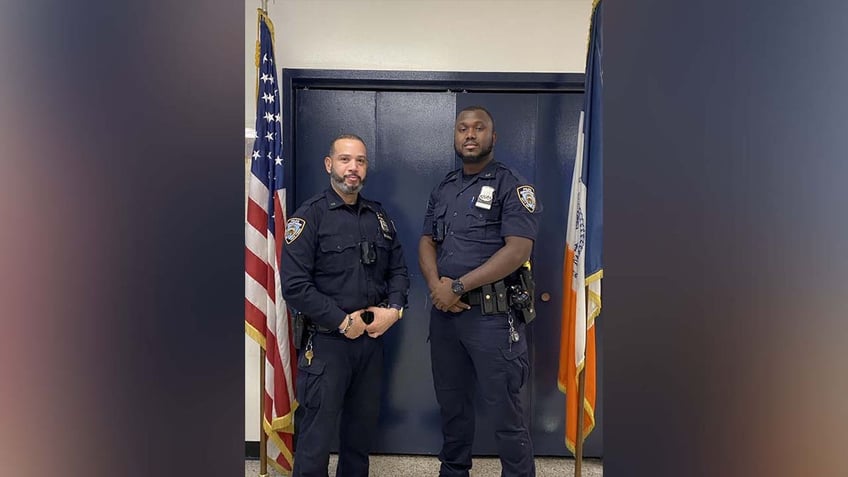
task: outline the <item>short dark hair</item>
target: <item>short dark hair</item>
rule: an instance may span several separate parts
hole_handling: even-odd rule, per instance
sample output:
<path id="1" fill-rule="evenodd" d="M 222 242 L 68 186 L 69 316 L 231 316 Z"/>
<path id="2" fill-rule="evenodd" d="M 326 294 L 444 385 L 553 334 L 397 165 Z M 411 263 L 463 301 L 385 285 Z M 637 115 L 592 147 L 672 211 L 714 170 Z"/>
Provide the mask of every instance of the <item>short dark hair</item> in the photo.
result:
<path id="1" fill-rule="evenodd" d="M 362 138 L 355 134 L 346 133 L 338 136 L 334 139 L 331 142 L 328 154 L 329 157 L 332 157 L 335 151 L 334 147 L 337 141 L 345 139 L 356 140 L 362 143 L 367 149 L 367 146 L 365 142 Z"/>
<path id="2" fill-rule="evenodd" d="M 479 111 L 484 113 L 490 120 L 492 124 L 492 131 L 495 132 L 495 122 L 492 115 L 485 107 L 477 105 L 472 105 L 464 108 L 456 114 L 457 119 L 463 112 L 472 111 Z"/>

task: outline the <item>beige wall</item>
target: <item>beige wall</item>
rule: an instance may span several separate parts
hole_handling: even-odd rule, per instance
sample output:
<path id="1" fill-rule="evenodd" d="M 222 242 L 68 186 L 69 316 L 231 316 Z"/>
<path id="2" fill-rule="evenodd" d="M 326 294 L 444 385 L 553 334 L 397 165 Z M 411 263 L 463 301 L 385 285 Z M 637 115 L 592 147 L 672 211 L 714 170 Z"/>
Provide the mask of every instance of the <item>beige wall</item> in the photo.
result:
<path id="1" fill-rule="evenodd" d="M 275 44 L 278 67 L 295 68 L 441 71 L 530 72 L 583 72 L 592 0 L 268 0 L 268 10 L 275 27 Z M 255 119 L 255 74 L 256 10 L 260 5 L 260 0 L 247 0 L 245 9 L 246 25 L 245 62 L 246 76 L 245 99 L 245 127 L 253 128 Z"/>
<path id="2" fill-rule="evenodd" d="M 278 68 L 512 72 L 584 72 L 584 67 L 592 0 L 268 0 L 268 10 L 275 27 L 275 52 Z M 245 128 L 253 128 L 255 120 L 255 49 L 259 0 L 246 0 L 245 13 L 246 28 L 245 55 Z M 259 441 L 258 346 L 246 337 L 245 396 L 245 432 L 247 441 Z"/>

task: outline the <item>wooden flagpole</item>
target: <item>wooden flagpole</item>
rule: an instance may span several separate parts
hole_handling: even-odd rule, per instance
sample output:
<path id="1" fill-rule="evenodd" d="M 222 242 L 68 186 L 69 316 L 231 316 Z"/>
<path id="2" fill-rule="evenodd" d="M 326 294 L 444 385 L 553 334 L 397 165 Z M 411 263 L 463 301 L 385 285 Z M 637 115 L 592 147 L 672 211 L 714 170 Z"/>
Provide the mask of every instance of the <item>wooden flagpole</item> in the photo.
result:
<path id="1" fill-rule="evenodd" d="M 577 431 L 575 447 L 575 466 L 574 477 L 582 477 L 582 460 L 583 454 L 584 426 L 583 424 L 584 418 L 585 382 L 585 374 L 587 360 L 586 345 L 584 348 L 584 364 L 578 376 L 577 425 Z M 585 302 L 588 306 L 588 288 L 584 288 L 584 296 Z M 581 317 L 586 321 L 586 316 Z M 584 338 L 584 343 L 586 342 L 586 338 Z"/>
<path id="2" fill-rule="evenodd" d="M 577 422 L 577 434 L 575 446 L 575 477 L 581 477 L 582 473 L 582 461 L 584 434 L 583 428 L 584 410 L 583 402 L 585 397 L 585 364 L 584 369 L 579 373 L 578 382 L 578 399 Z"/>
<path id="3" fill-rule="evenodd" d="M 260 401 L 259 410 L 259 430 L 260 440 L 259 444 L 260 450 L 260 466 L 259 477 L 267 477 L 268 473 L 267 468 L 267 436 L 264 430 L 264 412 L 265 402 L 264 398 L 265 390 L 265 376 L 266 354 L 264 349 L 260 349 L 260 388 L 259 397 Z M 262 0 L 262 10 L 265 15 L 268 15 L 267 4 L 267 0 Z M 259 53 L 256 54 L 258 58 Z"/>
<path id="4" fill-rule="evenodd" d="M 264 349 L 260 349 L 260 365 L 259 369 L 260 375 L 259 385 L 260 389 L 259 396 L 259 431 L 260 439 L 259 443 L 260 463 L 259 477 L 268 477 L 267 462 L 267 435 L 264 430 L 265 386 L 266 353 Z M 261 0 L 261 9 L 264 15 L 268 16 L 268 0 Z M 259 43 L 257 40 L 257 69 L 259 66 L 258 59 L 260 54 L 259 49 Z M 257 29 L 257 38 L 260 38 L 260 33 Z"/>
<path id="5" fill-rule="evenodd" d="M 260 349 L 260 389 L 259 398 L 260 402 L 259 409 L 259 422 L 260 440 L 259 444 L 260 460 L 260 466 L 259 477 L 268 477 L 267 468 L 267 436 L 264 430 L 264 412 L 265 402 L 264 398 L 265 390 L 265 349 Z"/>

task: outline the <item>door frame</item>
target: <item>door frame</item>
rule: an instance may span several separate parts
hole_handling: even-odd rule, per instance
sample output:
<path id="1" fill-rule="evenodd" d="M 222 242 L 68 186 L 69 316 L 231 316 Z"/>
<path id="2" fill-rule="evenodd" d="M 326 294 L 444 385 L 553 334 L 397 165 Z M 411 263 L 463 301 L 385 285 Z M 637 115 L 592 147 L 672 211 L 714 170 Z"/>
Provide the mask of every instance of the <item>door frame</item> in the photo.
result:
<path id="1" fill-rule="evenodd" d="M 585 73 L 470 72 L 416 71 L 323 69 L 283 68 L 281 85 L 282 101 L 281 109 L 282 119 L 282 154 L 285 159 L 284 168 L 287 206 L 295 207 L 294 160 L 295 133 L 294 128 L 296 110 L 293 100 L 296 89 L 315 89 L 397 91 L 497 92 L 520 92 L 533 93 L 556 92 L 584 92 Z"/>

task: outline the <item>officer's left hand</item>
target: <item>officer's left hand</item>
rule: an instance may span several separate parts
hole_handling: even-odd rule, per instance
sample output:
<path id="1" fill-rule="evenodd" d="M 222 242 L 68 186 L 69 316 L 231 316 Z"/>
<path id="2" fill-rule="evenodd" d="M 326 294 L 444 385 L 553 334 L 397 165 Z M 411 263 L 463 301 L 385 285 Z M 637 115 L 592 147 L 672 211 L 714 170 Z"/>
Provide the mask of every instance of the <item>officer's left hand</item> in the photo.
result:
<path id="1" fill-rule="evenodd" d="M 397 309 L 372 306 L 367 308 L 367 311 L 373 312 L 374 316 L 372 323 L 366 326 L 365 330 L 371 338 L 377 338 L 388 330 L 399 318 L 399 313 Z"/>
<path id="2" fill-rule="evenodd" d="M 448 277 L 441 277 L 437 285 L 431 291 L 431 300 L 436 309 L 450 312 L 457 313 L 470 308 L 470 306 L 460 300 L 461 297 L 453 293 L 451 286 L 453 280 Z"/>

